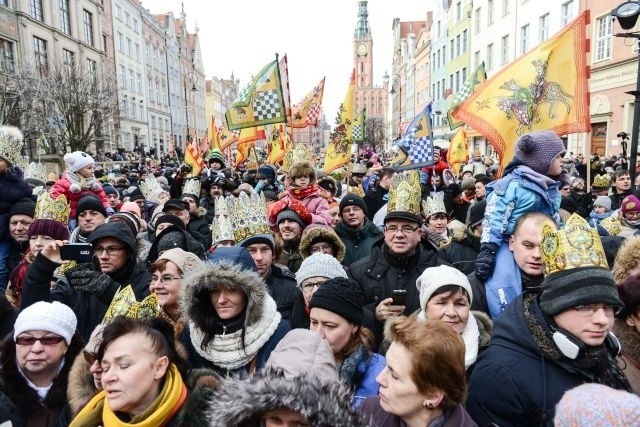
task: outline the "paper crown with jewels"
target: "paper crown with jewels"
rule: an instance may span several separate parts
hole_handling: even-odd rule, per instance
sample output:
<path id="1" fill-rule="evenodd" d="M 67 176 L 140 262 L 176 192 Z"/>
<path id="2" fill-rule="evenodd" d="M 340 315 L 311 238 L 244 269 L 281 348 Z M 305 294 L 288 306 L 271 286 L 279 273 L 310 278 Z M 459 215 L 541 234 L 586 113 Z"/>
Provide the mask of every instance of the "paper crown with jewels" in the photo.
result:
<path id="1" fill-rule="evenodd" d="M 249 170 L 257 170 L 259 166 L 259 162 L 258 160 L 257 153 L 254 147 L 250 147 L 248 153 L 248 161 L 246 165 L 246 169 Z"/>
<path id="2" fill-rule="evenodd" d="M 609 175 L 605 174 L 601 175 L 597 174 L 594 178 L 592 185 L 592 187 L 597 188 L 608 188 L 610 185 L 610 179 Z"/>
<path id="3" fill-rule="evenodd" d="M 218 196 L 215 198 L 214 213 L 215 217 L 222 215 L 227 216 L 229 215 L 229 207 L 228 198 L 224 196 Z"/>
<path id="4" fill-rule="evenodd" d="M 221 242 L 226 241 L 235 241 L 235 236 L 233 226 L 231 219 L 223 215 L 217 215 L 213 220 L 211 225 L 212 235 L 212 243 L 214 246 Z"/>
<path id="5" fill-rule="evenodd" d="M 612 215 L 600 221 L 598 225 L 608 232 L 612 236 L 616 236 L 620 234 L 621 230 L 621 221 L 615 216 Z"/>
<path id="6" fill-rule="evenodd" d="M 420 179 L 420 174 L 416 169 L 408 171 L 397 173 L 393 177 L 392 184 L 389 190 L 388 206 L 386 219 L 394 217 L 401 218 L 405 216 L 409 219 L 413 220 L 420 221 L 421 194 Z"/>
<path id="7" fill-rule="evenodd" d="M 424 213 L 427 218 L 437 213 L 446 213 L 446 209 L 444 203 L 444 192 L 436 192 L 433 197 L 427 197 L 427 199 L 422 201 L 422 206 Z"/>
<path id="8" fill-rule="evenodd" d="M 145 181 L 140 182 L 140 190 L 144 196 L 146 200 L 153 201 L 153 199 L 157 197 L 163 190 L 159 183 L 154 175 L 151 175 L 144 180 Z"/>
<path id="9" fill-rule="evenodd" d="M 14 166 L 24 163 L 21 155 L 21 151 L 23 146 L 23 135 L 19 128 L 11 126 L 0 126 L 0 157 L 5 159 L 9 163 Z"/>
<path id="10" fill-rule="evenodd" d="M 267 218 L 266 209 L 266 203 L 263 193 L 259 195 L 253 191 L 249 197 L 245 192 L 241 192 L 237 199 L 231 198 L 227 199 L 229 210 L 229 219 L 231 219 L 235 242 L 239 244 L 244 240 L 250 237 L 261 234 L 270 234 L 270 230 Z"/>
<path id="11" fill-rule="evenodd" d="M 44 186 L 47 179 L 47 174 L 46 167 L 40 163 L 32 162 L 24 169 L 24 179 L 29 183 L 38 186 Z"/>
<path id="12" fill-rule="evenodd" d="M 291 160 L 292 164 L 303 162 L 309 162 L 314 165 L 314 157 L 313 153 L 309 150 L 305 144 L 299 143 L 298 142 L 292 151 L 292 156 Z"/>
<path id="13" fill-rule="evenodd" d="M 34 215 L 34 220 L 43 219 L 57 221 L 66 225 L 68 223 L 70 212 L 70 206 L 65 196 L 61 195 L 54 199 L 51 196 L 48 192 L 43 192 L 38 198 L 36 204 Z"/>
<path id="14" fill-rule="evenodd" d="M 103 322 L 107 322 L 117 316 L 123 316 L 136 319 L 150 319 L 162 316 L 162 309 L 159 307 L 156 295 L 153 293 L 149 295 L 140 302 L 137 301 L 131 285 L 128 285 L 117 293 L 112 300 L 103 318 Z"/>
<path id="15" fill-rule="evenodd" d="M 542 228 L 541 253 L 545 276 L 555 273 L 582 267 L 596 267 L 608 269 L 608 265 L 602 243 L 596 229 L 591 227 L 586 220 L 574 212 L 570 217 L 562 230 L 557 230 L 549 224 L 544 224 Z"/>
<path id="16" fill-rule="evenodd" d="M 188 179 L 185 181 L 182 194 L 185 195 L 191 195 L 196 197 L 196 199 L 199 199 L 200 195 L 201 184 L 199 179 L 197 178 L 191 178 L 193 179 Z"/>

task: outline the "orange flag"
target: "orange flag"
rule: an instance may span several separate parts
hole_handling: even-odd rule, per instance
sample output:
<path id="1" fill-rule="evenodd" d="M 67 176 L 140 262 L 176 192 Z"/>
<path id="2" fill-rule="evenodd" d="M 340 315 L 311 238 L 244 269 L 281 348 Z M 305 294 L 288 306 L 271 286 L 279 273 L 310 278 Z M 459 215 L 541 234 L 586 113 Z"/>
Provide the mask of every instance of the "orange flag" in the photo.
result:
<path id="1" fill-rule="evenodd" d="M 215 118 L 213 115 L 211 118 L 211 125 L 208 131 L 210 136 L 209 135 L 210 141 L 210 145 L 209 149 L 212 150 L 217 150 L 221 151 L 220 146 L 220 139 L 219 135 L 218 130 L 215 123 Z"/>
<path id="2" fill-rule="evenodd" d="M 315 126 L 317 125 L 317 121 L 320 114 L 324 88 L 325 78 L 323 78 L 306 96 L 300 103 L 293 106 L 292 118 L 293 118 L 292 128 L 304 128 L 310 125 Z"/>
<path id="3" fill-rule="evenodd" d="M 289 138 L 289 134 L 284 124 L 279 124 L 274 126 L 270 137 L 269 146 L 269 154 L 267 159 L 267 163 L 274 164 L 283 160 L 291 145 Z"/>
<path id="4" fill-rule="evenodd" d="M 355 107 L 355 70 L 353 70 L 351 75 L 350 82 L 344 101 L 339 108 L 339 117 L 335 127 L 331 134 L 329 143 L 327 147 L 323 170 L 326 174 L 349 163 L 351 156 L 351 152 L 353 125 L 356 118 Z"/>
<path id="5" fill-rule="evenodd" d="M 192 166 L 191 176 L 199 176 L 200 172 L 205 165 L 198 151 L 191 142 L 186 142 L 185 149 L 184 159 L 185 163 Z"/>
<path id="6" fill-rule="evenodd" d="M 220 143 L 220 150 L 222 151 L 238 140 L 240 134 L 239 130 L 230 131 L 225 122 L 219 129 L 218 135 Z"/>
<path id="7" fill-rule="evenodd" d="M 467 161 L 469 157 L 469 154 L 466 131 L 462 126 L 452 138 L 450 146 L 447 152 L 447 162 L 453 170 L 455 176 L 459 176 L 459 172 L 461 165 Z"/>

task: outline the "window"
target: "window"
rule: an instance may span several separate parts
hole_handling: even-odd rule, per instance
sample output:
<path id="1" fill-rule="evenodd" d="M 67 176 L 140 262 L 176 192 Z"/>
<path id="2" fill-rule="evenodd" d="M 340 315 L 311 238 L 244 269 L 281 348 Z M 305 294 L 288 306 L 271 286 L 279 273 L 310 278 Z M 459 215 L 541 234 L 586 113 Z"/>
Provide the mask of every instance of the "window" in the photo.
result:
<path id="1" fill-rule="evenodd" d="M 63 49 L 63 62 L 64 68 L 67 73 L 71 73 L 73 71 L 74 61 L 74 52 L 71 51 L 66 49 Z"/>
<path id="2" fill-rule="evenodd" d="M 529 47 L 529 23 L 521 27 L 521 32 L 520 36 L 521 40 L 520 47 L 520 54 L 523 55 L 528 51 Z"/>
<path id="3" fill-rule="evenodd" d="M 487 25 L 489 26 L 493 24 L 493 0 L 488 0 L 487 3 Z"/>
<path id="4" fill-rule="evenodd" d="M 137 73 L 136 77 L 137 87 L 137 91 L 140 95 L 144 95 L 143 91 L 142 80 L 142 75 L 141 73 Z"/>
<path id="5" fill-rule="evenodd" d="M 7 72 L 13 72 L 15 64 L 13 47 L 13 43 L 7 40 L 0 39 L 0 59 L 3 61 L 0 64 L 0 70 Z"/>
<path id="6" fill-rule="evenodd" d="M 459 33 L 455 38 L 456 44 L 456 57 L 460 55 L 461 53 L 461 38 Z"/>
<path id="7" fill-rule="evenodd" d="M 441 22 L 439 21 L 437 21 L 437 37 L 440 37 L 441 35 Z"/>
<path id="8" fill-rule="evenodd" d="M 140 46 L 137 42 L 135 45 L 135 59 L 138 61 L 140 61 Z"/>
<path id="9" fill-rule="evenodd" d="M 467 51 L 468 35 L 468 31 L 466 28 L 462 33 L 462 53 L 464 53 Z"/>
<path id="10" fill-rule="evenodd" d="M 147 63 L 149 62 L 150 54 L 150 47 L 148 43 L 145 43 L 145 62 Z"/>
<path id="11" fill-rule="evenodd" d="M 142 104 L 139 104 L 139 114 L 140 120 L 143 120 L 144 122 L 144 108 Z"/>
<path id="12" fill-rule="evenodd" d="M 151 100 L 153 99 L 152 92 L 152 81 L 151 77 L 148 77 L 148 82 L 147 86 L 148 92 L 148 96 L 149 100 Z"/>
<path id="13" fill-rule="evenodd" d="M 549 15 L 548 13 L 539 17 L 539 42 L 541 43 L 547 40 L 549 35 Z"/>
<path id="14" fill-rule="evenodd" d="M 442 54 L 441 59 L 442 61 L 441 66 L 445 66 L 444 65 L 446 62 L 446 46 L 445 44 L 442 48 Z"/>
<path id="15" fill-rule="evenodd" d="M 509 6 L 511 0 L 502 0 L 502 16 L 504 17 L 508 15 L 510 11 Z"/>
<path id="16" fill-rule="evenodd" d="M 36 69 L 40 76 L 45 76 L 48 72 L 47 44 L 46 41 L 38 37 L 34 37 L 34 54 Z"/>
<path id="17" fill-rule="evenodd" d="M 7 7 L 9 6 L 9 0 L 0 0 L 0 5 Z"/>
<path id="18" fill-rule="evenodd" d="M 119 80 L 121 89 L 122 88 L 126 88 L 126 69 L 124 65 L 120 65 Z"/>
<path id="19" fill-rule="evenodd" d="M 88 12 L 87 10 L 83 10 L 83 16 L 84 30 L 85 42 L 90 45 L 94 46 L 93 23 L 93 18 L 92 13 Z"/>
<path id="20" fill-rule="evenodd" d="M 103 50 L 104 52 L 108 52 L 108 37 L 106 33 L 103 33 L 102 38 L 103 46 Z"/>
<path id="21" fill-rule="evenodd" d="M 134 71 L 131 69 L 129 69 L 128 72 L 129 79 L 128 82 L 128 90 L 133 91 L 135 90 L 134 81 Z"/>
<path id="22" fill-rule="evenodd" d="M 136 33 L 140 32 L 139 31 L 138 20 L 134 18 L 133 21 L 133 28 Z"/>
<path id="23" fill-rule="evenodd" d="M 477 68 L 480 64 L 480 51 L 476 51 L 475 53 L 474 51 L 474 60 L 473 64 L 474 68 Z"/>
<path id="24" fill-rule="evenodd" d="M 493 67 L 493 45 L 492 43 L 488 45 L 487 44 L 486 63 L 486 70 L 491 70 Z"/>
<path id="25" fill-rule="evenodd" d="M 44 22 L 43 19 L 43 9 L 42 0 L 30 0 L 30 13 L 33 18 L 39 21 Z"/>
<path id="26" fill-rule="evenodd" d="M 129 57 L 133 57 L 132 41 L 131 39 L 127 37 L 126 42 L 127 40 L 127 54 Z"/>
<path id="27" fill-rule="evenodd" d="M 462 18 L 462 11 L 461 2 L 460 0 L 456 2 L 456 21 L 460 21 Z"/>
<path id="28" fill-rule="evenodd" d="M 481 33 L 480 32 L 481 26 L 481 8 L 477 8 L 475 11 L 474 22 L 475 20 L 475 29 L 474 33 L 477 34 Z"/>
<path id="29" fill-rule="evenodd" d="M 460 72 L 459 70 L 455 72 L 455 91 L 456 93 L 459 92 L 460 86 Z"/>
<path id="30" fill-rule="evenodd" d="M 435 70 L 436 66 L 436 52 L 432 53 L 432 63 L 431 61 L 432 68 L 431 66 L 432 71 Z M 438 53 L 439 55 L 439 50 Z"/>
<path id="31" fill-rule="evenodd" d="M 454 39 L 451 39 L 450 42 L 450 60 L 453 60 L 455 57 L 455 43 Z"/>
<path id="32" fill-rule="evenodd" d="M 596 50 L 595 61 L 601 61 L 611 58 L 612 42 L 612 21 L 610 15 L 606 15 L 596 19 Z"/>
<path id="33" fill-rule="evenodd" d="M 137 119 L 137 111 L 135 107 L 135 104 L 133 100 L 131 100 L 130 103 L 131 118 L 136 119 Z"/>
<path id="34" fill-rule="evenodd" d="M 128 27 L 130 27 L 130 14 L 127 12 L 125 12 L 125 22 Z"/>
<path id="35" fill-rule="evenodd" d="M 61 31 L 67 35 L 71 35 L 70 13 L 69 12 L 69 0 L 59 0 L 60 11 L 60 15 Z"/>
<path id="36" fill-rule="evenodd" d="M 120 5 L 116 5 L 116 16 L 118 20 L 122 20 L 122 10 Z"/>
<path id="37" fill-rule="evenodd" d="M 573 15 L 573 0 L 570 0 L 562 4 L 561 9 L 561 26 L 565 26 L 571 19 Z"/>
<path id="38" fill-rule="evenodd" d="M 86 62 L 87 72 L 92 75 L 93 74 L 97 72 L 97 65 L 96 61 L 90 59 L 86 59 Z"/>
<path id="39" fill-rule="evenodd" d="M 509 35 L 506 35 L 502 37 L 501 42 L 501 65 L 505 64 L 510 61 L 509 60 Z"/>

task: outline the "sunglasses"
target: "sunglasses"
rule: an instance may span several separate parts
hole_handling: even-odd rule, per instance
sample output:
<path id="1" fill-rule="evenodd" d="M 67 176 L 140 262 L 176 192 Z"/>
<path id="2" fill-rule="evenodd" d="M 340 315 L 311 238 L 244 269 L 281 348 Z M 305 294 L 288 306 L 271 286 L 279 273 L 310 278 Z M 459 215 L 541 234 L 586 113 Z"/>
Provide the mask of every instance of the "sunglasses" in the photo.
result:
<path id="1" fill-rule="evenodd" d="M 37 340 L 44 346 L 49 346 L 57 344 L 64 340 L 64 338 L 59 336 L 31 337 L 33 336 L 20 336 L 15 339 L 15 344 L 25 346 L 30 346 L 34 345 Z"/>

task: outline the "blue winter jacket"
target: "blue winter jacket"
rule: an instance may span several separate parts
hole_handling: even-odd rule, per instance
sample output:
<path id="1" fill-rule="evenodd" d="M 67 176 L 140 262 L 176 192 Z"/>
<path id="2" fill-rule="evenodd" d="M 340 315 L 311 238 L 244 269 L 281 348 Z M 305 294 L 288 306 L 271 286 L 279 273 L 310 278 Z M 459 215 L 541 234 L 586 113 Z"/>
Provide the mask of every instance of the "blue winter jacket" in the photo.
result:
<path id="1" fill-rule="evenodd" d="M 357 370 L 361 373 L 365 373 L 357 385 L 352 396 L 351 405 L 354 408 L 359 408 L 364 402 L 366 398 L 378 395 L 379 384 L 376 382 L 376 378 L 385 367 L 386 365 L 386 359 L 381 355 L 374 352 L 367 361 L 361 361 L 358 366 Z"/>
<path id="2" fill-rule="evenodd" d="M 502 178 L 487 185 L 487 202 L 483 225 L 483 232 L 480 243 L 494 243 L 499 246 L 501 242 L 513 233 L 516 221 L 519 217 L 528 212 L 541 212 L 550 215 L 560 224 L 558 213 L 561 200 L 561 194 L 559 190 L 559 182 L 538 173 L 526 166 L 520 165 Z"/>

